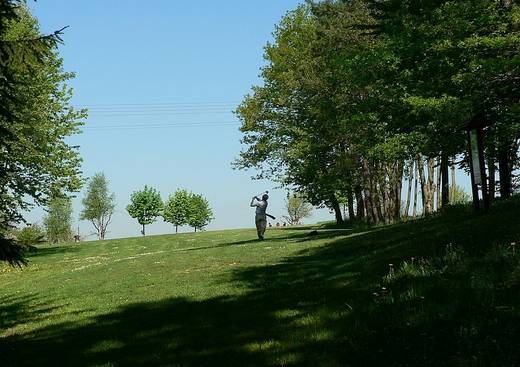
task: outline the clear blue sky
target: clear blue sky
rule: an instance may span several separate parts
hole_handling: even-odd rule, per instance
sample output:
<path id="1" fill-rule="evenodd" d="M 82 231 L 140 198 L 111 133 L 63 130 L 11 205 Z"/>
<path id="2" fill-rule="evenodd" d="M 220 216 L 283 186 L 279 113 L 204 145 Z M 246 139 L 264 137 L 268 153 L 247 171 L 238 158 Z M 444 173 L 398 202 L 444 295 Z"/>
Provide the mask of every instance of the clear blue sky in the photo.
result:
<path id="1" fill-rule="evenodd" d="M 271 190 L 270 212 L 277 217 L 282 215 L 285 192 L 272 190 L 275 183 L 251 181 L 251 173 L 231 170 L 231 163 L 241 151 L 239 125 L 232 111 L 253 85 L 260 83 L 258 75 L 263 62 L 263 47 L 271 37 L 274 26 L 288 10 L 295 8 L 299 2 L 294 0 L 243 1 L 83 1 L 47 0 L 29 3 L 45 34 L 68 25 L 60 51 L 67 71 L 74 71 L 78 75 L 69 83 L 74 89 L 73 105 L 90 107 L 90 114 L 83 134 L 70 140 L 81 147 L 84 174 L 87 178 L 97 172 L 105 172 L 117 199 L 117 211 L 107 237 L 138 236 L 140 227 L 126 212 L 125 208 L 133 191 L 140 189 L 146 184 L 157 188 L 165 198 L 177 188 L 186 188 L 206 196 L 214 210 L 216 218 L 207 229 L 254 227 L 253 212 L 249 206 L 250 197 L 265 190 Z M 148 228 L 149 234 L 170 233 L 173 227 L 161 220 Z M 309 221 L 334 219 L 327 210 L 319 210 Z M 76 221 L 83 235 L 93 232 L 90 223 Z M 34 210 L 28 218 L 34 222 L 41 221 L 42 210 Z M 74 216 L 77 220 L 82 192 L 74 202 Z"/>

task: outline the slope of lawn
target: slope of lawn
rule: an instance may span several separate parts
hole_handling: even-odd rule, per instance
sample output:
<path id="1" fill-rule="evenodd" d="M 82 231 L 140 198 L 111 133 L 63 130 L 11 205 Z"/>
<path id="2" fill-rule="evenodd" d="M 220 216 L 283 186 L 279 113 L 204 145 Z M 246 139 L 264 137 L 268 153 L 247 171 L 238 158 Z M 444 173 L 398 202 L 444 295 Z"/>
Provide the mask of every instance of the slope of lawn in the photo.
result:
<path id="1" fill-rule="evenodd" d="M 520 200 L 516 199 L 498 204 L 489 215 L 475 215 L 467 208 L 452 208 L 441 215 L 391 226 L 347 231 L 324 230 L 310 237 L 308 228 L 269 230 L 266 241 L 256 242 L 253 229 L 134 238 L 42 248 L 30 256 L 30 266 L 21 270 L 0 265 L 0 366 L 11 366 L 383 366 L 520 366 L 520 248 Z"/>

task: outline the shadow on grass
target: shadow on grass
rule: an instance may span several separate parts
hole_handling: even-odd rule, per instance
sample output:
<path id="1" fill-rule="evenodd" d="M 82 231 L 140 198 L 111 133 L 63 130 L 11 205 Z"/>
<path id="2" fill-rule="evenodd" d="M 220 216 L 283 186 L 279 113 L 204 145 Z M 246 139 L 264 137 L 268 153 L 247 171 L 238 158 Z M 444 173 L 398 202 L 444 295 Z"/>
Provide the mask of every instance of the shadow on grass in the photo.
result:
<path id="1" fill-rule="evenodd" d="M 442 255 L 450 243 L 462 247 L 469 258 L 475 259 L 491 250 L 494 244 L 519 240 L 518 205 L 501 212 L 479 217 L 457 212 L 347 236 L 334 233 L 323 233 L 329 241 L 325 246 L 302 250 L 299 254 L 273 266 L 261 266 L 235 270 L 232 281 L 247 287 L 248 291 L 240 296 L 215 298 L 199 301 L 181 298 L 125 306 L 109 314 L 93 317 L 83 324 L 61 323 L 24 334 L 5 338 L 0 358 L 5 366 L 45 366 L 58 364 L 68 366 L 303 366 L 513 366 L 519 362 L 520 354 L 517 343 L 520 333 L 519 296 L 504 284 L 503 279 L 475 281 L 479 268 L 461 268 L 441 276 L 435 273 L 421 277 L 415 282 L 418 294 L 410 293 L 410 288 L 381 290 L 383 276 L 388 274 L 390 263 L 397 264 L 412 257 L 431 258 Z M 287 236 L 291 241 L 306 240 L 306 234 Z M 288 238 L 272 238 L 271 242 L 284 241 Z"/>
<path id="2" fill-rule="evenodd" d="M 297 242 L 303 242 L 309 240 L 323 239 L 330 238 L 334 238 L 340 235 L 345 235 L 344 233 L 337 232 L 333 233 L 327 233 L 319 236 L 309 236 L 306 234 L 288 234 L 284 236 L 278 236 L 274 237 L 268 236 L 263 240 L 255 239 L 243 240 L 232 242 L 213 245 L 207 246 L 203 246 L 184 248 L 173 250 L 173 252 L 180 252 L 178 253 L 186 252 L 203 251 L 213 249 L 227 248 L 231 247 L 251 245 L 258 244 L 280 244 L 288 241 Z"/>
<path id="3" fill-rule="evenodd" d="M 47 300 L 45 301 L 41 301 L 42 297 L 36 293 L 29 296 L 13 296 L 0 298 L 0 330 L 15 327 L 31 321 L 41 321 L 51 318 L 55 313 L 59 313 L 62 315 L 69 313 L 73 313 L 73 311 L 67 312 L 63 310 L 69 305 L 65 304 L 55 304 Z M 2 353 L 0 347 L 0 358 Z M 90 310 L 82 310 L 84 312 Z"/>
<path id="4" fill-rule="evenodd" d="M 62 246 L 44 247 L 45 248 L 39 247 L 35 247 L 36 250 L 27 254 L 27 258 L 29 259 L 39 257 L 52 255 L 72 252 L 76 252 L 80 250 L 79 246 L 67 245 L 66 246 Z"/>

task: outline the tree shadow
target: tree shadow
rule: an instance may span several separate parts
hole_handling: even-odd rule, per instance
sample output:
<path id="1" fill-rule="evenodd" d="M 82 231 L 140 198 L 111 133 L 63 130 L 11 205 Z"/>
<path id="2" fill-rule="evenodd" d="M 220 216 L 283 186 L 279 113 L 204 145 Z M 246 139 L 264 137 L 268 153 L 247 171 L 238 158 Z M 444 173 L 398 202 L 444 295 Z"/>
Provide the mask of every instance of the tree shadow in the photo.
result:
<path id="1" fill-rule="evenodd" d="M 28 259 L 46 256 L 52 255 L 72 252 L 76 252 L 80 250 L 79 246 L 67 245 L 65 246 L 61 246 L 45 247 L 43 248 L 39 247 L 35 247 L 36 250 L 28 253 L 27 256 Z"/>
<path id="2" fill-rule="evenodd" d="M 32 295 L 20 296 L 14 296 L 2 297 L 0 300 L 0 330 L 15 327 L 29 322 L 46 320 L 52 318 L 55 313 L 59 313 L 62 315 L 73 313 L 77 313 L 77 311 L 64 311 L 68 305 L 67 303 L 61 303 L 57 304 L 45 298 L 38 294 L 30 294 Z M 93 310 L 84 310 L 81 312 L 91 311 Z"/>
<path id="3" fill-rule="evenodd" d="M 390 263 L 396 264 L 411 257 L 432 257 L 444 252 L 447 244 L 469 243 L 468 251 L 483 251 L 490 242 L 515 240 L 520 232 L 516 211 L 490 217 L 469 216 L 432 218 L 353 234 L 324 233 L 322 239 L 329 240 L 323 246 L 305 249 L 275 265 L 250 267 L 234 270 L 230 281 L 246 289 L 242 294 L 201 300 L 178 298 L 126 305 L 110 313 L 90 318 L 80 324 L 66 323 L 56 324 L 20 335 L 6 337 L 3 342 L 4 350 L 0 355 L 5 366 L 45 366 L 58 364 L 68 366 L 382 366 L 516 365 L 520 352 L 505 345 L 498 330 L 509 324 L 505 337 L 514 338 L 520 334 L 518 313 L 505 317 L 494 328 L 481 326 L 480 319 L 494 318 L 495 314 L 481 316 L 477 295 L 467 292 L 457 295 L 464 287 L 451 289 L 443 288 L 434 294 L 425 294 L 425 298 L 397 298 L 393 303 L 381 303 L 374 293 L 380 292 L 382 277 L 388 273 Z M 265 241 L 304 241 L 307 234 L 293 234 Z M 486 331 L 496 339 L 482 342 L 474 338 Z M 256 241 L 238 241 L 225 245 L 248 244 Z M 425 282 L 436 282 L 433 275 Z"/>

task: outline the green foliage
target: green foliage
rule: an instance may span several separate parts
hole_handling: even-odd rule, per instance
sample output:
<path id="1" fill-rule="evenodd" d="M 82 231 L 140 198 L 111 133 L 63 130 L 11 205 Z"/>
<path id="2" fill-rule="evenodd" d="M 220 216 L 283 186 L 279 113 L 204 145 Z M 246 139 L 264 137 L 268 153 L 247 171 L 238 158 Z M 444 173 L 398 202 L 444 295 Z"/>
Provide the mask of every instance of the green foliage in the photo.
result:
<path id="1" fill-rule="evenodd" d="M 27 262 L 25 258 L 26 250 L 24 247 L 16 243 L 15 239 L 8 236 L 4 233 L 1 233 L 0 238 L 0 261 L 4 261 L 13 267 L 18 266 L 27 265 Z"/>
<path id="2" fill-rule="evenodd" d="M 35 250 L 34 246 L 42 244 L 46 242 L 46 231 L 37 224 L 31 224 L 21 229 L 13 231 L 13 234 L 16 240 L 16 243 L 21 246 L 27 251 Z"/>
<path id="3" fill-rule="evenodd" d="M 80 168 L 81 159 L 77 148 L 66 143 L 66 137 L 79 132 L 80 122 L 86 115 L 86 110 L 77 111 L 70 104 L 73 90 L 66 85 L 67 81 L 73 78 L 75 74 L 63 71 L 63 62 L 58 53 L 56 45 L 59 40 L 59 32 L 49 36 L 41 36 L 37 22 L 30 13 L 28 7 L 17 1 L 0 0 L 0 188 L 0 226 L 4 231 L 10 224 L 23 222 L 23 212 L 29 210 L 34 204 L 46 206 L 51 198 L 64 192 L 79 191 L 82 182 Z M 5 237 L 2 243 L 9 243 Z"/>
<path id="4" fill-rule="evenodd" d="M 450 204 L 465 204 L 471 202 L 472 199 L 470 195 L 465 191 L 463 187 L 456 185 L 457 186 L 451 188 L 450 191 L 449 196 L 449 200 Z"/>
<path id="5" fill-rule="evenodd" d="M 103 173 L 96 173 L 89 181 L 87 186 L 85 198 L 81 201 L 84 207 L 80 215 L 80 220 L 89 220 L 93 225 L 96 230 L 100 240 L 104 239 L 107 227 L 110 223 L 115 209 L 115 194 L 110 194 L 108 188 L 108 181 Z"/>
<path id="6" fill-rule="evenodd" d="M 285 202 L 285 207 L 287 211 L 288 215 L 283 216 L 287 221 L 291 225 L 299 225 L 302 219 L 310 217 L 312 214 L 313 206 L 309 204 L 301 194 L 295 194 L 288 197 Z"/>
<path id="7" fill-rule="evenodd" d="M 72 203 L 70 198 L 56 197 L 51 200 L 47 209 L 47 213 L 42 221 L 45 228 L 47 240 L 51 243 L 67 242 L 71 240 L 73 236 L 72 223 Z"/>
<path id="8" fill-rule="evenodd" d="M 191 194 L 186 190 L 176 190 L 174 194 L 169 197 L 165 204 L 164 208 L 163 217 L 164 221 L 171 223 L 176 227 L 176 234 L 178 230 L 178 227 L 187 224 L 189 219 L 192 194 Z"/>
<path id="9" fill-rule="evenodd" d="M 187 222 L 190 226 L 194 228 L 196 233 L 197 229 L 201 230 L 210 223 L 212 219 L 214 219 L 212 210 L 209 205 L 209 203 L 202 195 L 196 194 L 192 194 L 190 198 L 188 219 Z"/>
<path id="10" fill-rule="evenodd" d="M 242 126 L 244 149 L 234 166 L 240 169 L 254 168 L 259 172 L 256 178 L 271 177 L 287 187 L 294 187 L 305 195 L 312 204 L 332 207 L 337 213 L 336 194 L 355 193 L 371 223 L 392 222 L 399 219 L 403 166 L 419 160 L 442 160 L 466 153 L 467 145 L 463 127 L 473 120 L 491 124 L 485 135 L 486 155 L 495 159 L 500 156 L 501 177 L 519 167 L 520 125 L 518 118 L 520 92 L 518 58 L 520 31 L 518 24 L 518 5 L 508 1 L 483 0 L 402 2 L 392 0 L 310 1 L 288 13 L 275 28 L 272 42 L 265 47 L 266 64 L 261 73 L 262 85 L 253 87 L 237 110 Z M 423 207 L 432 210 L 432 184 L 427 182 L 431 175 L 421 181 Z"/>
<path id="11" fill-rule="evenodd" d="M 16 97 L 16 103 L 9 104 L 10 118 L 0 117 L 0 126 L 7 130 L 0 139 L 0 148 L 3 152 L 0 156 L 0 179 L 6 191 L 2 193 L 2 203 L 10 203 L 9 209 L 0 208 L 11 220 L 18 221 L 20 209 L 27 209 L 32 205 L 26 200 L 29 196 L 36 204 L 46 205 L 50 198 L 61 191 L 78 191 L 81 185 L 80 170 L 81 159 L 77 148 L 67 144 L 65 137 L 79 132 L 80 120 L 86 116 L 86 111 L 76 111 L 70 104 L 72 90 L 65 83 L 74 77 L 73 73 L 63 72 L 63 61 L 59 56 L 56 49 L 49 48 L 40 60 L 30 64 L 31 72 L 23 72 L 17 69 L 13 86 Z M 29 13 L 28 8 L 22 6 L 17 9 L 17 18 L 7 22 L 6 30 L 0 37 L 7 42 L 13 42 L 40 37 L 37 22 Z"/>
<path id="12" fill-rule="evenodd" d="M 142 234 L 145 235 L 145 225 L 155 222 L 156 218 L 161 215 L 164 206 L 159 192 L 153 188 L 145 186 L 143 190 L 134 192 L 131 196 L 131 203 L 126 208 L 130 216 L 137 219 L 139 224 L 143 225 Z"/>

